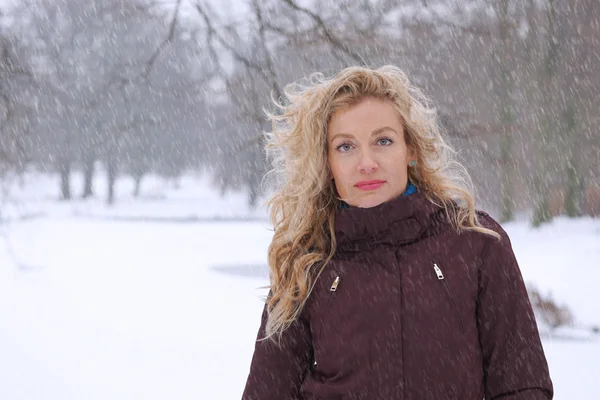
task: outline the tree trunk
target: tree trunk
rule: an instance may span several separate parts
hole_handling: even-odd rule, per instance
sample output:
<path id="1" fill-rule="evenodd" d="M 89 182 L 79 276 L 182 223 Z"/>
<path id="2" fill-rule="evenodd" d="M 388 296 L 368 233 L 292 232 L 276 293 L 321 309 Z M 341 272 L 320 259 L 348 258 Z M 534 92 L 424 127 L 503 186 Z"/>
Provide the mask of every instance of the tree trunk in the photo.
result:
<path id="1" fill-rule="evenodd" d="M 220 180 L 220 197 L 223 198 L 225 197 L 228 191 L 229 187 L 229 174 L 225 173 L 224 173 L 222 178 Z"/>
<path id="2" fill-rule="evenodd" d="M 61 160 L 58 164 L 58 168 L 60 176 L 60 182 L 61 200 L 71 200 L 70 176 L 71 168 L 70 162 L 66 160 Z"/>
<path id="3" fill-rule="evenodd" d="M 140 193 L 141 183 L 143 176 L 143 174 L 135 174 L 134 177 L 135 186 L 134 187 L 133 196 L 136 198 L 138 198 Z"/>
<path id="4" fill-rule="evenodd" d="M 556 173 L 556 165 L 551 164 L 551 153 L 552 147 L 555 142 L 556 132 L 559 127 L 555 112 L 557 105 L 555 99 L 558 87 L 557 82 L 558 46 L 556 34 L 556 0 L 550 0 L 546 18 L 547 22 L 547 31 L 545 37 L 545 52 L 539 76 L 540 80 L 542 119 L 538 138 L 536 142 L 537 147 L 536 152 L 537 158 L 536 173 L 534 184 L 536 198 L 532 224 L 536 227 L 552 219 L 550 208 L 550 191 L 552 184 L 552 179 Z"/>
<path id="5" fill-rule="evenodd" d="M 583 186 L 579 171 L 577 167 L 576 160 L 570 160 L 570 163 L 567 167 L 567 178 L 568 180 L 566 184 L 565 195 L 565 202 L 564 206 L 566 215 L 572 218 L 582 216 L 582 190 Z"/>
<path id="6" fill-rule="evenodd" d="M 513 147 L 514 137 L 516 130 L 516 114 L 514 110 L 512 96 L 514 88 L 514 80 L 511 69 L 511 63 L 513 55 L 511 52 L 513 42 L 511 42 L 514 36 L 511 32 L 511 23 L 508 8 L 508 0 L 503 0 L 499 6 L 499 23 L 501 43 L 500 65 L 501 85 L 500 89 L 502 134 L 500 159 L 501 163 L 501 222 L 506 222 L 512 220 L 514 216 L 514 189 L 513 184 L 515 173 L 515 160 L 513 152 Z"/>
<path id="7" fill-rule="evenodd" d="M 84 185 L 82 197 L 83 199 L 93 196 L 93 188 L 94 166 L 95 161 L 93 157 L 86 157 L 84 164 Z"/>
<path id="8" fill-rule="evenodd" d="M 113 205 L 115 200 L 114 192 L 114 188 L 116 180 L 117 172 L 117 165 L 116 160 L 110 158 L 107 162 L 107 181 L 108 185 L 107 198 L 107 205 Z"/>
<path id="9" fill-rule="evenodd" d="M 502 139 L 501 148 L 501 164 L 502 168 L 501 187 L 501 222 L 507 222 L 513 220 L 514 216 L 514 191 L 513 182 L 515 174 L 515 162 L 513 152 L 513 139 L 511 135 L 511 129 L 505 129 L 505 134 Z"/>
<path id="10" fill-rule="evenodd" d="M 259 195 L 259 193 L 255 185 L 250 185 L 249 188 L 248 204 L 251 209 L 253 209 L 256 207 Z"/>

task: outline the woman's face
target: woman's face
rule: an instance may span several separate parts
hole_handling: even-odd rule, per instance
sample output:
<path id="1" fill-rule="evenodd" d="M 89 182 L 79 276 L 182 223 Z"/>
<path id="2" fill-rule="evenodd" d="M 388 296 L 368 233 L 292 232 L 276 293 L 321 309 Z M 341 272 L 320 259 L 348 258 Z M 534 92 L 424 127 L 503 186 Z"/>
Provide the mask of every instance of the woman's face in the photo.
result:
<path id="1" fill-rule="evenodd" d="M 367 208 L 376 206 L 399 196 L 405 191 L 408 181 L 408 167 L 413 155 L 405 143 L 402 119 L 391 101 L 380 100 L 375 98 L 366 98 L 356 105 L 339 110 L 332 115 L 328 127 L 328 162 L 332 172 L 337 191 L 342 199 L 351 206 Z"/>

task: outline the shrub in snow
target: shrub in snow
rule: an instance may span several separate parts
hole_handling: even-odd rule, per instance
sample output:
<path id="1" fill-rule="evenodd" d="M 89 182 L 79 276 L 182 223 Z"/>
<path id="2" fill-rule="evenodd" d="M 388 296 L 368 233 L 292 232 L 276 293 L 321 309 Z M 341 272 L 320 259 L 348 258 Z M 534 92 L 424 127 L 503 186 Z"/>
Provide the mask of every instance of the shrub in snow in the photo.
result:
<path id="1" fill-rule="evenodd" d="M 546 325 L 553 329 L 563 326 L 568 326 L 574 324 L 574 317 L 570 309 L 565 305 L 558 305 L 549 293 L 547 296 L 542 295 L 537 288 L 528 285 L 528 292 L 531 303 L 537 318 Z"/>

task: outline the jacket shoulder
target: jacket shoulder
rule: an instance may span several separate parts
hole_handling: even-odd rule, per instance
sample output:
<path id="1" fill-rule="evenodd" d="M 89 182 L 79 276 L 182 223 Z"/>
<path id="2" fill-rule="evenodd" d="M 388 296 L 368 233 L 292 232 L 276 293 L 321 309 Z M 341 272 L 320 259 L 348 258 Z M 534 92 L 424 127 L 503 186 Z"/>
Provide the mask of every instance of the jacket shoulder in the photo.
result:
<path id="1" fill-rule="evenodd" d="M 480 262 L 490 264 L 499 264 L 503 265 L 510 261 L 516 265 L 516 259 L 510 237 L 498 221 L 497 221 L 487 213 L 482 211 L 477 211 L 478 219 L 479 224 L 483 227 L 491 230 L 500 235 L 500 238 L 485 234 L 481 241 L 481 245 L 479 253 Z"/>
<path id="2" fill-rule="evenodd" d="M 500 223 L 491 216 L 486 211 L 477 210 L 477 219 L 480 226 L 492 230 L 501 236 L 498 238 L 488 234 L 479 233 L 480 236 L 481 234 L 479 255 L 481 261 L 488 259 L 498 259 L 513 255 L 512 243 L 510 237 Z"/>
<path id="3" fill-rule="evenodd" d="M 479 224 L 483 227 L 494 231 L 502 236 L 508 236 L 506 232 L 498 221 L 497 221 L 491 216 L 486 212 L 482 210 L 476 210 L 477 220 Z"/>

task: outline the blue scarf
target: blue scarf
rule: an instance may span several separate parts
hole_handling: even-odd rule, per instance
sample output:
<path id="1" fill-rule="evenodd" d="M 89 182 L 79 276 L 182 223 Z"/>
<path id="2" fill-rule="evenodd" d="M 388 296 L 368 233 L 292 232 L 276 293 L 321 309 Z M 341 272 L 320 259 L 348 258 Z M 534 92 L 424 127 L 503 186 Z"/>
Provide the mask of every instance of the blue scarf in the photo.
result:
<path id="1" fill-rule="evenodd" d="M 407 187 L 405 191 L 401 196 L 402 197 L 410 195 L 416 192 L 417 190 L 416 186 L 413 185 L 412 182 L 408 181 L 408 183 Z M 349 206 L 347 203 L 342 201 L 340 205 L 340 209 L 343 209 L 350 208 L 350 204 Z"/>

